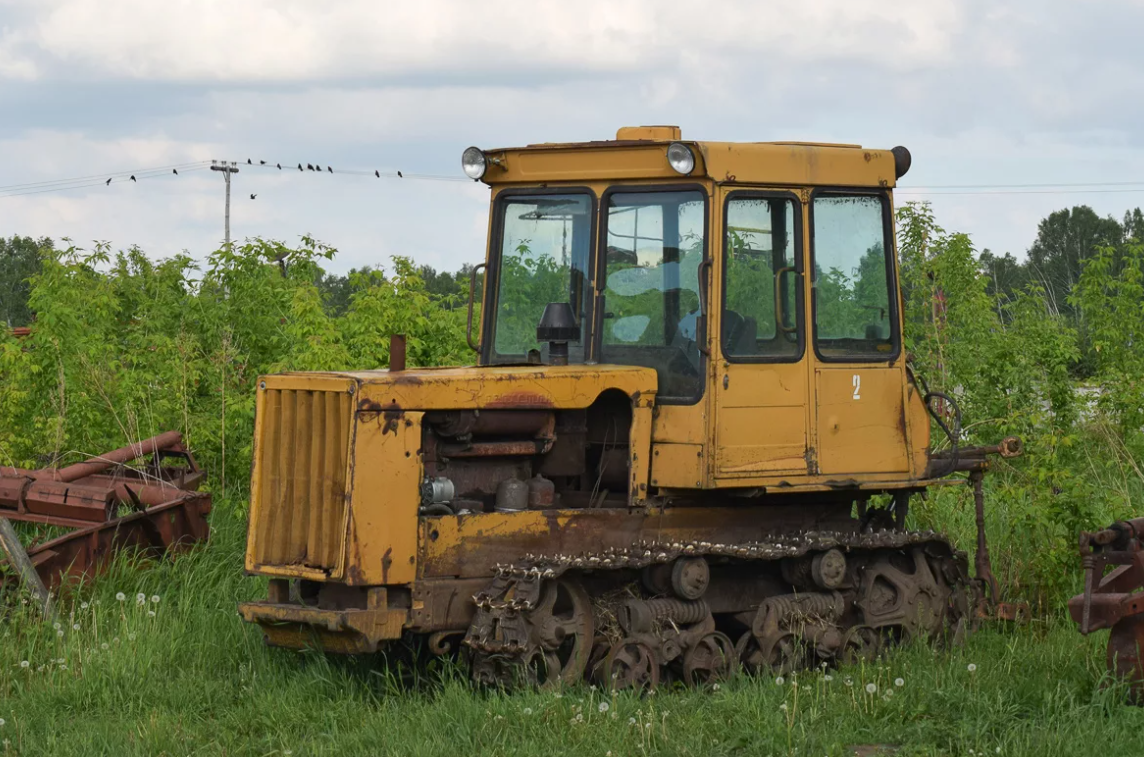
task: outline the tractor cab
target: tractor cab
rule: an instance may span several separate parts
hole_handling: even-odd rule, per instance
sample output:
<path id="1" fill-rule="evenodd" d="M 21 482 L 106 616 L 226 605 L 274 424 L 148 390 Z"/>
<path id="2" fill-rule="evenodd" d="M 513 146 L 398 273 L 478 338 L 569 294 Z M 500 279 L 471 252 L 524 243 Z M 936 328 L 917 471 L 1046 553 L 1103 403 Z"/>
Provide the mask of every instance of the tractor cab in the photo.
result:
<path id="1" fill-rule="evenodd" d="M 658 382 L 653 433 L 652 485 L 669 488 L 711 488 L 839 482 L 876 484 L 924 476 L 929 426 L 925 408 L 904 367 L 891 193 L 911 161 L 906 149 L 871 150 L 852 145 L 793 143 L 720 143 L 684 141 L 677 127 L 622 128 L 614 141 L 464 151 L 465 173 L 491 186 L 490 230 L 479 339 L 470 338 L 482 365 L 580 363 L 654 368 Z M 562 340 L 547 340 L 537 326 L 554 303 L 563 317 Z"/>

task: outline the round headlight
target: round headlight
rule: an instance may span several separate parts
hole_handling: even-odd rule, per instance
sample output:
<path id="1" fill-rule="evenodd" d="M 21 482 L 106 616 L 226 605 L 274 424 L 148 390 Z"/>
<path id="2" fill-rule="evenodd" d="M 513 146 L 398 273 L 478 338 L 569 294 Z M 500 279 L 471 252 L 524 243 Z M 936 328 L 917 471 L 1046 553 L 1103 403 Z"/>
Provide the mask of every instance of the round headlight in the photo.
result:
<path id="1" fill-rule="evenodd" d="M 694 155 L 689 147 L 683 143 L 675 142 L 668 147 L 667 154 L 668 161 L 671 167 L 677 172 L 684 175 L 690 174 L 695 166 L 695 160 Z"/>
<path id="2" fill-rule="evenodd" d="M 487 169 L 487 161 L 483 151 L 476 147 L 470 147 L 464 150 L 462 157 L 462 167 L 465 174 L 470 178 L 474 180 L 478 180 L 482 178 Z"/>

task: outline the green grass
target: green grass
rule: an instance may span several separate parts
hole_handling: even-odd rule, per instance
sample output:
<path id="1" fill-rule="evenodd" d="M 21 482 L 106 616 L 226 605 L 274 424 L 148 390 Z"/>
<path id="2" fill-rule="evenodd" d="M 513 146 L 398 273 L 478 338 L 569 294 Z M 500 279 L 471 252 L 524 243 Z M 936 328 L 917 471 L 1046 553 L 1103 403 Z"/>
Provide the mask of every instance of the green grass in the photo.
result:
<path id="1" fill-rule="evenodd" d="M 712 691 L 663 690 L 651 697 L 611 696 L 584 686 L 557 692 L 474 692 L 458 669 L 439 663 L 415 674 L 381 658 L 351 660 L 267 649 L 258 631 L 238 619 L 235 603 L 264 592 L 259 580 L 241 575 L 244 522 L 230 502 L 217 504 L 212 543 L 169 564 L 119 565 L 62 607 L 60 634 L 17 601 L 0 628 L 0 754 L 187 754 L 600 755 L 847 755 L 855 744 L 885 744 L 900 747 L 899 754 L 1014 755 L 1140 754 L 1144 711 L 1125 704 L 1123 686 L 1102 684 L 1104 635 L 1082 638 L 1063 618 L 1016 629 L 988 629 L 971 636 L 964 648 L 935 653 L 921 646 L 902 649 L 880 665 L 800 675 L 795 682 L 741 678 Z"/>

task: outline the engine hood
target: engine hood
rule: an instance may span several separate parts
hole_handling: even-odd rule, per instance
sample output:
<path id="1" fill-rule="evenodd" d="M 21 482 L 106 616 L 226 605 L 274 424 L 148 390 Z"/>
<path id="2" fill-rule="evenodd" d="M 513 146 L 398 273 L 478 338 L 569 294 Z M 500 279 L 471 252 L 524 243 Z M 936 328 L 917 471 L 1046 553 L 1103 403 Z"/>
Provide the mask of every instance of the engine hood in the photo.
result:
<path id="1" fill-rule="evenodd" d="M 353 394 L 358 410 L 421 410 L 474 408 L 527 409 L 589 407 L 602 392 L 610 389 L 622 391 L 644 407 L 649 406 L 657 390 L 657 376 L 652 368 L 609 365 L 518 365 L 438 368 L 415 368 L 394 372 L 383 370 L 339 372 L 304 372 L 269 375 L 260 379 L 260 388 L 303 391 L 343 391 Z"/>

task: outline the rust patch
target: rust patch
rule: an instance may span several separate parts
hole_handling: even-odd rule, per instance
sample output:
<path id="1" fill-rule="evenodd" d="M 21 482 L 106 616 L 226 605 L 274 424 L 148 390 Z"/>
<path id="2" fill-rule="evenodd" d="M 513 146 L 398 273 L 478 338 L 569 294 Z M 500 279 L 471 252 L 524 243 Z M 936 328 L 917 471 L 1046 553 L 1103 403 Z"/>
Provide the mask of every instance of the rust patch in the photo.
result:
<path id="1" fill-rule="evenodd" d="M 518 391 L 499 396 L 487 403 L 486 408 L 548 408 L 555 407 L 551 397 L 539 393 Z"/>
<path id="2" fill-rule="evenodd" d="M 388 583 L 388 571 L 392 563 L 392 547 L 389 547 L 386 551 L 382 558 L 381 564 L 382 566 L 382 573 L 383 583 Z"/>
<path id="3" fill-rule="evenodd" d="M 385 407 L 382 414 L 384 419 L 384 424 L 382 430 L 383 435 L 391 432 L 396 436 L 398 433 L 398 428 L 400 423 L 403 418 L 403 410 L 395 403 Z"/>
<path id="4" fill-rule="evenodd" d="M 423 381 L 421 377 L 414 373 L 402 373 L 401 375 L 395 376 L 391 376 L 392 385 L 419 386 L 423 384 Z"/>
<path id="5" fill-rule="evenodd" d="M 865 152 L 864 153 L 864 159 L 866 162 L 870 162 L 872 158 L 871 152 L 867 151 Z"/>

